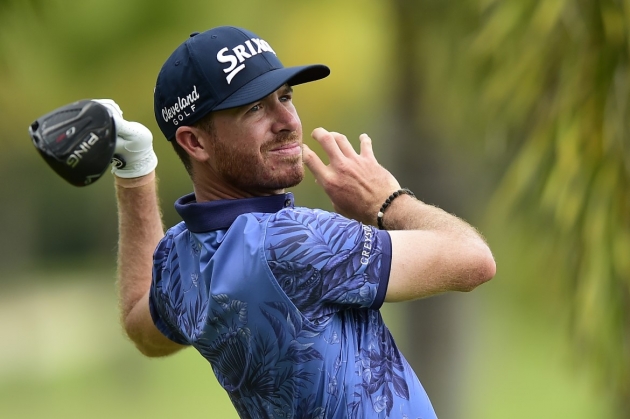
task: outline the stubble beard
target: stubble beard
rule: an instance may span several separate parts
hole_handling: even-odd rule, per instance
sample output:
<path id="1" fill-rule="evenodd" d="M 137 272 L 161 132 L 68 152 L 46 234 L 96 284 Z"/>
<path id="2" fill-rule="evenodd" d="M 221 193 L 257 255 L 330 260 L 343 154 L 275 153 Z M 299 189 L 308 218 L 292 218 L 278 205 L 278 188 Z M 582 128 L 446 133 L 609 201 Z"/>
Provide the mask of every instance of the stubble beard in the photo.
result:
<path id="1" fill-rule="evenodd" d="M 272 164 L 266 152 L 285 144 L 302 140 L 296 132 L 279 135 L 274 141 L 264 144 L 261 148 L 261 154 L 252 152 L 241 152 L 220 141 L 216 141 L 214 153 L 217 157 L 217 169 L 225 181 L 243 190 L 256 190 L 277 191 L 298 185 L 304 179 L 304 170 L 302 162 L 302 154 L 283 157 L 273 156 L 278 164 Z"/>

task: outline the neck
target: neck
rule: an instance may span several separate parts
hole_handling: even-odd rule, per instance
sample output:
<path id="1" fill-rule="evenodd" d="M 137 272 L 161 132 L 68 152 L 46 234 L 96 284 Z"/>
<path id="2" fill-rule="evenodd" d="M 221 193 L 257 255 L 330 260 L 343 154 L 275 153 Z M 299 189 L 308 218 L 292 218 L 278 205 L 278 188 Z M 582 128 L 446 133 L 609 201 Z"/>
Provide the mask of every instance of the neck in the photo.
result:
<path id="1" fill-rule="evenodd" d="M 222 182 L 200 182 L 193 179 L 193 188 L 197 202 L 202 202 L 226 199 L 235 199 L 275 195 L 285 193 L 285 189 L 270 190 L 249 188 L 247 189 L 240 188 L 236 186 Z"/>

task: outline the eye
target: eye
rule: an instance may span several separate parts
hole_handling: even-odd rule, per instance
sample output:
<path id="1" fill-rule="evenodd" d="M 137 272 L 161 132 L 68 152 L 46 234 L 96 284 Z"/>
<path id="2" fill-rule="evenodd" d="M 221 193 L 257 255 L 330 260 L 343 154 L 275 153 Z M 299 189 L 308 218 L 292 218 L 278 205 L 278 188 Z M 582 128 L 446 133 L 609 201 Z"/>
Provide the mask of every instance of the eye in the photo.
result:
<path id="1" fill-rule="evenodd" d="M 248 112 L 255 112 L 259 111 L 262 107 L 262 105 L 260 104 L 256 104 L 249 108 Z"/>
<path id="2" fill-rule="evenodd" d="M 292 95 L 290 94 L 286 94 L 280 97 L 280 101 L 283 102 L 291 101 L 292 99 Z"/>

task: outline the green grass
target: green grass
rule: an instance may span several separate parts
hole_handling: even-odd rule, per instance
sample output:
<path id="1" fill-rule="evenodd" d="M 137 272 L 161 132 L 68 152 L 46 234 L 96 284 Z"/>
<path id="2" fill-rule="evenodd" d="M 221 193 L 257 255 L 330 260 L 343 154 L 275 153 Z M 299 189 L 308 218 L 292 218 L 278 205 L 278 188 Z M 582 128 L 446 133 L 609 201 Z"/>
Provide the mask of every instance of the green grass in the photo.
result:
<path id="1" fill-rule="evenodd" d="M 225 392 L 219 386 L 208 363 L 191 348 L 171 357 L 159 359 L 144 358 L 123 335 L 118 325 L 116 297 L 112 279 L 105 274 L 86 282 L 87 272 L 64 275 L 63 281 L 51 274 L 44 282 L 32 277 L 21 286 L 4 292 L 0 297 L 0 333 L 5 338 L 0 350 L 0 417 L 10 419 L 45 418 L 49 419 L 100 418 L 134 419 L 147 417 L 162 418 L 176 417 L 199 418 L 238 418 Z"/>
<path id="2" fill-rule="evenodd" d="M 66 419 L 81 418 L 105 419 L 118 418 L 141 418 L 145 417 L 164 418 L 174 417 L 203 418 L 215 417 L 226 418 L 238 418 L 225 393 L 218 385 L 209 367 L 192 349 L 173 358 L 160 360 L 148 360 L 134 354 L 130 354 L 108 365 L 49 380 L 15 380 L 0 388 L 0 402 L 3 418 L 62 418 Z"/>

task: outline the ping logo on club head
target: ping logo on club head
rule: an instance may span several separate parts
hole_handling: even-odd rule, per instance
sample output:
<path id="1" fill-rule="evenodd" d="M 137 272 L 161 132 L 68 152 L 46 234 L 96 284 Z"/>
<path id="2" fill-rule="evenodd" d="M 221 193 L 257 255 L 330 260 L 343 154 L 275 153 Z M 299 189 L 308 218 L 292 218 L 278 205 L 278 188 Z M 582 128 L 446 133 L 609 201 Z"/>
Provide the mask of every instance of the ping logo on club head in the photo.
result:
<path id="1" fill-rule="evenodd" d="M 70 155 L 66 160 L 67 165 L 73 168 L 79 163 L 85 153 L 89 152 L 94 145 L 98 142 L 100 138 L 96 135 L 94 133 L 90 132 L 89 136 L 82 142 L 79 145 Z"/>

